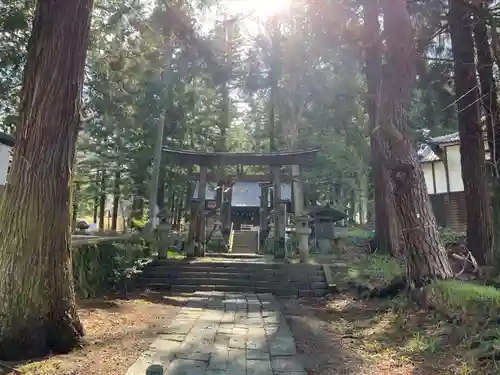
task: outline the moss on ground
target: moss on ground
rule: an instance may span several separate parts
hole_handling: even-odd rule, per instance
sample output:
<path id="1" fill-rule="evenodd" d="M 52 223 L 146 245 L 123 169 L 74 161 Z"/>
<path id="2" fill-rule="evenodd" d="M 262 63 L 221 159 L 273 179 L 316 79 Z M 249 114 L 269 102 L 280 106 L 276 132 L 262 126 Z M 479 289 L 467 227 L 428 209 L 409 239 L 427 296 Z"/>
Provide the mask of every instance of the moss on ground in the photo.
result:
<path id="1" fill-rule="evenodd" d="M 456 280 L 434 281 L 424 289 L 428 308 L 420 306 L 413 300 L 402 294 L 392 300 L 382 299 L 360 300 L 356 290 L 348 291 L 332 297 L 325 307 L 325 311 L 331 315 L 330 322 L 344 336 L 353 338 L 351 345 L 368 357 L 381 358 L 390 357 L 419 369 L 418 374 L 489 374 L 500 374 L 500 338 L 500 329 L 497 324 L 500 320 L 500 290 L 477 282 Z M 331 259 L 330 266 L 338 286 L 347 285 L 352 281 L 374 288 L 386 285 L 396 277 L 403 275 L 404 265 L 392 258 L 384 255 L 368 253 L 366 249 L 350 248 L 338 253 Z"/>

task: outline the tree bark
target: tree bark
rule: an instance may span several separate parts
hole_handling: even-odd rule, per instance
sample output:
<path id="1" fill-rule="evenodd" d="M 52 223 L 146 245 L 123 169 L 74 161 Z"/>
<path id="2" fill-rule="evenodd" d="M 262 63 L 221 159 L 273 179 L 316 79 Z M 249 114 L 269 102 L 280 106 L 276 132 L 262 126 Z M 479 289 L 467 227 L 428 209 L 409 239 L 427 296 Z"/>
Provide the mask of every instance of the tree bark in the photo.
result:
<path id="1" fill-rule="evenodd" d="M 74 185 L 74 191 L 72 195 L 72 211 L 71 228 L 72 232 L 76 231 L 77 229 L 77 223 L 79 211 L 79 205 L 78 203 L 80 190 L 81 190 L 80 182 L 76 182 Z"/>
<path id="2" fill-rule="evenodd" d="M 453 276 L 446 251 L 440 242 L 438 227 L 429 202 L 423 171 L 412 143 L 407 137 L 407 124 L 406 109 L 409 103 L 415 79 L 414 59 L 415 53 L 410 18 L 405 0 L 382 0 L 384 16 L 384 33 L 386 37 L 386 64 L 383 70 L 379 99 L 378 125 L 375 131 L 379 145 L 384 141 L 387 147 L 383 147 L 384 162 L 390 169 L 395 192 L 396 212 L 401 223 L 403 243 L 402 247 L 406 262 L 406 279 L 410 287 L 419 287 L 434 279 L 445 279 Z"/>
<path id="3" fill-rule="evenodd" d="M 106 174 L 104 170 L 102 170 L 101 173 L 100 191 L 99 200 L 99 223 L 98 227 L 100 232 L 104 231 L 105 214 L 106 198 Z"/>
<path id="4" fill-rule="evenodd" d="M 99 199 L 99 195 L 98 191 L 96 191 L 94 196 L 93 207 L 93 223 L 97 225 L 98 219 Z M 95 180 L 96 182 L 99 181 L 100 177 L 99 171 L 97 171 L 96 174 Z"/>
<path id="5" fill-rule="evenodd" d="M 477 69 L 479 75 L 481 92 L 481 101 L 484 112 L 486 116 L 486 124 L 487 136 L 490 153 L 492 184 L 493 182 L 492 207 L 493 232 L 492 235 L 492 252 L 491 257 L 494 258 L 496 254 L 500 254 L 500 150 L 500 127 L 498 98 L 496 81 L 493 72 L 493 64 L 494 62 L 488 35 L 488 31 L 485 18 L 476 12 L 473 32 L 476 47 L 478 64 Z M 486 1 L 480 1 L 479 7 L 484 11 L 488 12 Z"/>
<path id="6" fill-rule="evenodd" d="M 34 18 L 24 79 L 21 116 L 9 179 L 0 207 L 0 358 L 11 359 L 41 357 L 47 354 L 68 352 L 79 344 L 83 331 L 76 311 L 70 245 L 70 185 L 79 120 L 80 96 L 83 83 L 86 53 L 88 45 L 92 0 L 54 0 L 38 2 Z"/>
<path id="7" fill-rule="evenodd" d="M 120 172 L 118 169 L 115 173 L 114 189 L 113 200 L 112 219 L 111 228 L 112 232 L 117 230 L 118 216 L 120 200 L 120 189 L 121 179 Z"/>
<path id="8" fill-rule="evenodd" d="M 459 128 L 460 142 L 461 164 L 467 211 L 467 246 L 480 265 L 484 265 L 487 261 L 491 245 L 492 230 L 491 221 L 491 208 L 486 176 L 484 140 L 480 117 L 479 98 L 476 75 L 472 17 L 471 11 L 462 0 L 450 0 L 449 23 L 454 63 L 455 86 Z"/>
<path id="9" fill-rule="evenodd" d="M 378 0 L 365 0 L 364 9 L 365 40 L 366 46 L 365 52 L 366 66 L 367 92 L 366 104 L 369 117 L 370 141 L 371 161 L 372 159 L 371 177 L 373 185 L 375 209 L 375 241 L 379 250 L 393 255 L 399 254 L 400 227 L 395 212 L 395 203 L 393 189 L 388 168 L 384 164 L 379 162 L 382 156 L 376 133 L 373 132 L 377 123 L 377 96 L 381 80 L 381 66 L 382 56 L 380 36 L 380 25 L 379 21 L 380 7 Z"/>

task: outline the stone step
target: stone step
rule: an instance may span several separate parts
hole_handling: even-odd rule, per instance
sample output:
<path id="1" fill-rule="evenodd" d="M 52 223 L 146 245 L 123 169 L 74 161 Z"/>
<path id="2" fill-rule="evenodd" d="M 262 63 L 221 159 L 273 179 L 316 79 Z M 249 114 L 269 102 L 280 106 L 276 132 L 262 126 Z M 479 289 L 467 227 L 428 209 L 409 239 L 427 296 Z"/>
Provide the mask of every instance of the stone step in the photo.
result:
<path id="1" fill-rule="evenodd" d="M 257 271 L 278 270 L 286 272 L 323 272 L 323 267 L 320 265 L 294 264 L 275 264 L 251 262 L 242 262 L 240 263 L 232 261 L 222 262 L 196 262 L 190 263 L 182 261 L 178 262 L 174 262 L 166 260 L 156 260 L 150 264 L 149 267 L 157 267 L 178 269 L 212 270 L 216 269 L 233 270 L 238 272 L 246 270 L 252 272 Z"/>
<path id="2" fill-rule="evenodd" d="M 255 254 L 255 252 L 245 253 L 241 253 L 236 255 L 231 253 L 217 253 L 207 252 L 205 257 L 213 257 L 218 258 L 231 259 L 235 261 L 240 260 L 260 260 L 264 259 L 264 255 Z"/>
<path id="3" fill-rule="evenodd" d="M 212 285 L 208 284 L 200 285 L 171 285 L 163 283 L 155 283 L 153 284 L 144 285 L 141 287 L 146 287 L 150 289 L 159 290 L 167 290 L 173 293 L 189 293 L 210 291 L 223 292 L 252 293 L 269 294 L 273 294 L 277 296 L 296 297 L 321 297 L 328 294 L 328 289 L 317 289 L 313 290 L 309 289 L 301 289 L 277 287 L 272 288 L 270 287 L 238 286 L 226 285 Z"/>
<path id="4" fill-rule="evenodd" d="M 270 282 L 283 280 L 284 281 L 325 281 L 326 279 L 324 273 L 298 273 L 276 272 L 229 272 L 216 270 L 212 271 L 172 270 L 168 270 L 155 268 L 145 268 L 140 274 L 143 276 L 179 278 L 211 278 L 209 277 L 223 278 L 236 280 L 237 279 L 249 279 L 262 280 Z"/>
<path id="5" fill-rule="evenodd" d="M 205 285 L 173 285 L 169 288 L 172 292 L 176 292 L 191 293 L 198 291 L 214 291 L 229 292 L 252 293 L 271 293 L 280 296 L 298 296 L 299 291 L 297 289 L 283 288 L 272 288 L 264 287 L 246 286 L 220 285 L 213 285 L 207 284 Z"/>
<path id="6" fill-rule="evenodd" d="M 176 278 L 142 277 L 137 280 L 139 285 L 162 283 L 173 285 L 202 285 L 206 284 L 213 285 L 241 286 L 258 287 L 266 288 L 270 286 L 268 281 L 244 279 L 236 279 L 206 278 Z M 291 281 L 276 280 L 274 284 L 285 288 L 308 289 L 327 289 L 329 285 L 325 282 Z"/>
<path id="7" fill-rule="evenodd" d="M 141 273 L 141 277 L 180 278 L 217 278 L 231 280 L 261 280 L 266 282 L 283 281 L 299 281 L 322 282 L 326 282 L 326 278 L 324 274 L 300 274 L 278 273 L 266 273 L 234 272 L 212 272 L 208 271 L 198 272 L 194 272 L 181 270 L 177 270 L 165 272 L 166 271 L 156 268 L 147 268 Z"/>

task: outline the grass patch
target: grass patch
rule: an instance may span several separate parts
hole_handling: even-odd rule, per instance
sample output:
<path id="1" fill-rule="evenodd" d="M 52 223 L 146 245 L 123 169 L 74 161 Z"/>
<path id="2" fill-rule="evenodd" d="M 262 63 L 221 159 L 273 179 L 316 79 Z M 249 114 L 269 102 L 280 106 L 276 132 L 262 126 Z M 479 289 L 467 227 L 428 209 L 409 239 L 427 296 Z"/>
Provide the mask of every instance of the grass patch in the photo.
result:
<path id="1" fill-rule="evenodd" d="M 180 260 L 185 259 L 185 254 L 183 253 L 173 251 L 169 250 L 167 255 L 168 259 L 178 259 Z"/>
<path id="2" fill-rule="evenodd" d="M 483 318 L 494 317 L 498 316 L 500 312 L 500 290 L 490 286 L 481 285 L 473 282 L 456 280 L 434 281 L 429 287 L 431 302 L 445 312 L 455 315 L 458 313 L 463 319 L 471 316 Z"/>
<path id="3" fill-rule="evenodd" d="M 345 257 L 346 250 L 343 255 L 334 260 L 330 264 L 333 278 L 339 283 L 354 282 L 364 284 L 373 287 L 379 287 L 389 283 L 395 278 L 402 275 L 404 271 L 402 264 L 390 256 L 378 254 L 366 254 L 363 256 L 356 256 L 350 253 L 348 261 Z M 344 258 L 345 260 L 340 260 Z"/>
<path id="4" fill-rule="evenodd" d="M 349 227 L 347 233 L 347 237 L 370 240 L 373 236 L 373 231 L 357 227 Z"/>
<path id="5" fill-rule="evenodd" d="M 416 332 L 408 341 L 404 349 L 406 351 L 410 353 L 427 352 L 433 353 L 437 353 L 440 348 L 440 341 L 438 338 L 426 335 L 419 332 Z"/>

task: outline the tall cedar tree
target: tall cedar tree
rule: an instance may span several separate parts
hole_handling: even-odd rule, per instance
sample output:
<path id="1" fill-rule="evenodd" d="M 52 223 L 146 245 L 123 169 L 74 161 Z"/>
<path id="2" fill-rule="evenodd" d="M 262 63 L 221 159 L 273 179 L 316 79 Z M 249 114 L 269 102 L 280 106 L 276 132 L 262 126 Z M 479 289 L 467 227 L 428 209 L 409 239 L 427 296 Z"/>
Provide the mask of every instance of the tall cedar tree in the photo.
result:
<path id="1" fill-rule="evenodd" d="M 78 130 L 80 103 L 93 0 L 40 0 L 37 5 L 32 29 L 27 62 L 25 70 L 20 125 L 17 132 L 17 142 L 13 154 L 13 161 L 6 190 L 0 204 L 0 358 L 11 359 L 40 357 L 50 353 L 68 352 L 79 344 L 83 331 L 76 312 L 70 246 L 70 190 L 73 161 Z"/>
<path id="2" fill-rule="evenodd" d="M 381 147 L 387 167 L 391 169 L 391 177 L 395 186 L 396 209 L 401 225 L 404 244 L 402 248 L 406 261 L 406 275 L 409 286 L 418 287 L 434 279 L 445 279 L 453 276 L 446 252 L 440 241 L 437 224 L 429 202 L 423 171 L 412 143 L 406 134 L 407 122 L 407 108 L 415 78 L 415 69 L 414 65 L 415 55 L 413 36 L 406 0 L 381 0 L 384 18 L 384 34 L 386 38 L 386 63 L 382 70 L 382 81 L 378 97 L 377 131 L 379 144 L 384 144 L 388 147 Z"/>
<path id="3" fill-rule="evenodd" d="M 370 146 L 372 165 L 371 176 L 373 184 L 375 205 L 375 240 L 377 248 L 394 255 L 399 254 L 400 227 L 395 212 L 395 203 L 389 170 L 384 164 L 380 163 L 381 153 L 377 143 L 375 130 L 377 119 L 377 96 L 381 79 L 382 45 L 380 39 L 380 25 L 379 21 L 380 7 L 378 0 L 365 0 L 364 7 L 364 15 L 365 71 L 367 83 L 367 95 L 366 102 L 369 118 L 369 127 L 371 134 L 371 148 Z"/>
<path id="4" fill-rule="evenodd" d="M 497 88 L 497 84 L 493 72 L 493 60 L 485 15 L 489 12 L 487 2 L 482 0 L 476 10 L 473 31 L 477 54 L 477 69 L 480 81 L 481 101 L 484 112 L 486 116 L 486 126 L 488 143 L 493 167 L 492 171 L 494 191 L 492 197 L 493 211 L 493 247 L 496 255 L 500 249 L 500 131 L 499 110 Z"/>
<path id="5" fill-rule="evenodd" d="M 491 243 L 492 234 L 490 198 L 487 184 L 484 139 L 480 117 L 479 96 L 477 85 L 475 55 L 473 37 L 473 19 L 470 8 L 461 0 L 450 0 L 449 23 L 454 64 L 454 75 L 460 139 L 460 146 L 462 173 L 467 211 L 467 246 L 480 265 L 484 265 L 487 261 Z"/>

